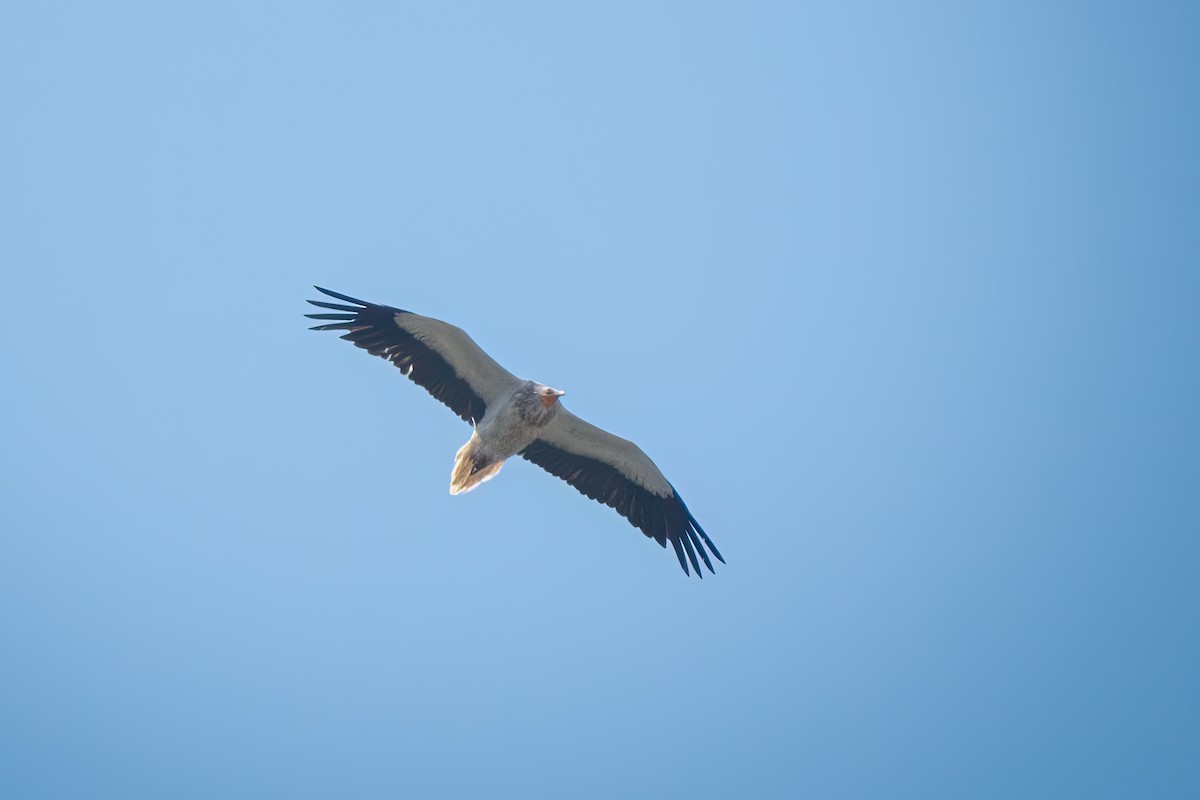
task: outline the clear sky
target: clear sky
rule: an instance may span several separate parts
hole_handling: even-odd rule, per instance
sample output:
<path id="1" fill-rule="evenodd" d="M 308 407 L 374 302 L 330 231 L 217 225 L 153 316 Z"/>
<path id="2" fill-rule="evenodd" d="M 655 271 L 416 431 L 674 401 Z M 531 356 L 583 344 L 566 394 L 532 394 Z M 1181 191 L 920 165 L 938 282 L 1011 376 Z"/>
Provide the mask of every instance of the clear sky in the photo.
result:
<path id="1" fill-rule="evenodd" d="M 521 797 L 1115 798 L 1200 796 L 1200 396 L 1200 91 L 1196 4 L 1110 3 L 329 3 L 8 3 L 0 12 L 0 254 L 5 304 L 0 462 L 0 795 L 6 798 Z M 701 583 L 618 516 L 519 459 L 473 494 L 448 495 L 450 464 L 471 430 L 386 363 L 305 325 L 311 283 L 459 323 L 513 372 L 565 389 L 571 410 L 642 445 L 670 478 L 729 562 Z"/>

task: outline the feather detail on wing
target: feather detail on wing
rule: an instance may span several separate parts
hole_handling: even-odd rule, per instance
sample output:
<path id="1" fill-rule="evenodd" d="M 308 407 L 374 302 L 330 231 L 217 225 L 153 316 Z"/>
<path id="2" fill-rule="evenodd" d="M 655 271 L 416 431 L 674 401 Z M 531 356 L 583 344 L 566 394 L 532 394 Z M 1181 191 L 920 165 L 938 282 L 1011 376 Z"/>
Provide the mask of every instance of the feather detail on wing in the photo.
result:
<path id="1" fill-rule="evenodd" d="M 307 301 L 313 305 L 338 312 L 305 315 L 313 319 L 334 321 L 315 326 L 311 330 L 347 330 L 342 337 L 372 354 L 389 360 L 410 378 L 467 422 L 477 422 L 483 418 L 488 405 L 512 389 L 520 381 L 484 352 L 464 331 L 450 324 L 395 308 L 366 302 L 319 287 L 313 287 L 324 294 L 354 305 L 345 305 L 313 300 Z"/>
<path id="2" fill-rule="evenodd" d="M 554 419 L 539 431 L 538 438 L 521 452 L 521 456 L 570 484 L 587 497 L 612 507 L 634 526 L 664 547 L 670 540 L 683 571 L 689 574 L 688 562 L 701 578 L 700 561 L 713 573 L 709 552 L 724 564 L 724 559 L 677 493 L 655 465 L 636 444 L 609 433 L 560 408 Z"/>

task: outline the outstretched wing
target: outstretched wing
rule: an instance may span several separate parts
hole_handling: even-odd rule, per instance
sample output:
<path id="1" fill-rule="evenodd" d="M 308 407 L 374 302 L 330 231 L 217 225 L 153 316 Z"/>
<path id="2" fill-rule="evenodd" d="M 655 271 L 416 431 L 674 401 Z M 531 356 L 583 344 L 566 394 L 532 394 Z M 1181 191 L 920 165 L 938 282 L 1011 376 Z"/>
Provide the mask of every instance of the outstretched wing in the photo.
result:
<path id="1" fill-rule="evenodd" d="M 438 320 L 388 306 L 376 305 L 318 287 L 313 287 L 324 294 L 354 305 L 346 305 L 314 300 L 308 302 L 321 308 L 331 309 L 340 313 L 307 314 L 309 318 L 334 322 L 314 326 L 311 330 L 346 330 L 343 338 L 375 355 L 385 358 L 399 368 L 411 379 L 466 421 L 477 422 L 483 418 L 488 406 L 521 382 L 489 356 L 460 328 Z"/>
<path id="2" fill-rule="evenodd" d="M 590 424 L 561 407 L 554 418 L 539 431 L 538 438 L 520 452 L 521 456 L 570 484 L 586 496 L 613 508 L 637 528 L 664 547 L 669 540 L 685 573 L 689 574 L 688 561 L 702 578 L 697 553 L 709 571 L 714 572 L 708 552 L 724 563 L 722 556 L 674 489 L 651 460 L 637 445 Z"/>

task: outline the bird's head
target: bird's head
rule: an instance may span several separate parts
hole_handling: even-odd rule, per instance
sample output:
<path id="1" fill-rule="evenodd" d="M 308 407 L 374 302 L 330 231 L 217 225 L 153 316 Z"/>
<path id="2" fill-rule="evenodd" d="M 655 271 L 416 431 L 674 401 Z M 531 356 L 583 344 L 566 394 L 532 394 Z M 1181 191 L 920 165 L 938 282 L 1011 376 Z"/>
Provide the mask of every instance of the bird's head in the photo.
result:
<path id="1" fill-rule="evenodd" d="M 538 397 L 543 408 L 551 408 L 565 392 L 561 390 L 556 389 L 546 386 L 540 386 L 538 392 Z"/>
<path id="2" fill-rule="evenodd" d="M 531 425 L 540 426 L 549 423 L 556 415 L 561 405 L 557 402 L 564 392 L 533 381 L 526 381 L 523 386 L 514 397 L 515 407 L 522 420 Z"/>

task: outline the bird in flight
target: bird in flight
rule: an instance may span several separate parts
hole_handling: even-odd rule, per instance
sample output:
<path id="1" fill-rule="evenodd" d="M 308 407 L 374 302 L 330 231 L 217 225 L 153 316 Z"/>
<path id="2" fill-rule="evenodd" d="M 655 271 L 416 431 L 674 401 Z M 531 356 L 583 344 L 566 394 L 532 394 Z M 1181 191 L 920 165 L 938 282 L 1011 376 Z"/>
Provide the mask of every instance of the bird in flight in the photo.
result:
<path id="1" fill-rule="evenodd" d="M 689 574 L 688 563 L 701 578 L 700 560 L 713 573 L 709 553 L 724 564 L 722 556 L 664 475 L 637 445 L 592 425 L 569 412 L 560 401 L 565 392 L 536 382 L 517 378 L 492 359 L 460 327 L 402 310 L 363 301 L 319 287 L 317 291 L 351 305 L 309 299 L 310 304 L 339 313 L 306 314 L 311 319 L 330 321 L 310 329 L 347 331 L 341 338 L 389 361 L 474 428 L 470 439 L 457 452 L 451 476 L 450 493 L 456 495 L 473 489 L 497 475 L 506 459 L 516 454 L 569 483 L 585 496 L 611 507 L 664 548 L 669 540 L 685 574 Z"/>

